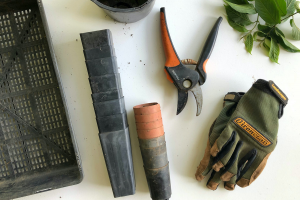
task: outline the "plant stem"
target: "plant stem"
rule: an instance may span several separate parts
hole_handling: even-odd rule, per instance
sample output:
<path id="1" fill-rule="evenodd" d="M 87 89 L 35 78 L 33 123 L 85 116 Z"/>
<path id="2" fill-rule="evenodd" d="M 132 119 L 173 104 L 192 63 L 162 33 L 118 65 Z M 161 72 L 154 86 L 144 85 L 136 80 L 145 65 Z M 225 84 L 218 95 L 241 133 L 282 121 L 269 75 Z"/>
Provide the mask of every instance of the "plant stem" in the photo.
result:
<path id="1" fill-rule="evenodd" d="M 281 21 L 285 21 L 284 20 L 289 18 L 297 14 L 298 13 L 300 13 L 300 11 L 296 12 L 293 14 L 281 20 Z"/>
<path id="2" fill-rule="evenodd" d="M 281 20 L 282 21 L 291 17 L 292 17 L 297 14 L 300 13 L 300 11 L 298 11 L 293 14 Z M 268 36 L 270 36 L 270 32 L 275 28 L 277 24 L 276 24 L 274 25 L 273 25 L 268 33 L 265 34 Z"/>
<path id="3" fill-rule="evenodd" d="M 276 24 L 272 26 L 270 30 L 266 35 L 269 36 L 271 31 L 275 28 L 277 24 Z"/>
<path id="4" fill-rule="evenodd" d="M 247 35 L 251 34 L 254 29 L 255 29 L 259 22 L 259 15 L 257 15 L 257 20 L 255 21 L 255 25 L 247 34 L 242 37 L 241 38 L 240 40 L 247 36 Z"/>
<path id="5" fill-rule="evenodd" d="M 254 29 L 255 29 L 259 22 L 259 16 L 258 14 L 257 19 L 255 22 L 255 25 L 251 31 L 250 32 L 251 34 Z"/>
<path id="6" fill-rule="evenodd" d="M 290 17 L 292 17 L 297 14 L 300 13 L 300 11 L 299 11 L 297 12 L 296 12 L 293 14 L 281 20 L 282 21 L 289 18 Z M 276 24 L 272 26 L 270 30 L 266 35 L 269 36 L 270 32 L 275 28 L 277 24 Z"/>

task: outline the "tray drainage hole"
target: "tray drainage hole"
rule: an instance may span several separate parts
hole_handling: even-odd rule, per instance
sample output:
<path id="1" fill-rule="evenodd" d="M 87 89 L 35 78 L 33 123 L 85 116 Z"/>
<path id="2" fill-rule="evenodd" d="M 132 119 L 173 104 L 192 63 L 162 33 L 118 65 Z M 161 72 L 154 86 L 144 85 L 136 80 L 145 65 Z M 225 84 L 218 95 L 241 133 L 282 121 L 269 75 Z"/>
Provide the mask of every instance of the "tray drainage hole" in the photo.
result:
<path id="1" fill-rule="evenodd" d="M 52 190 L 52 188 L 46 188 L 48 189 L 44 189 L 34 192 L 36 193 L 40 193 Z"/>

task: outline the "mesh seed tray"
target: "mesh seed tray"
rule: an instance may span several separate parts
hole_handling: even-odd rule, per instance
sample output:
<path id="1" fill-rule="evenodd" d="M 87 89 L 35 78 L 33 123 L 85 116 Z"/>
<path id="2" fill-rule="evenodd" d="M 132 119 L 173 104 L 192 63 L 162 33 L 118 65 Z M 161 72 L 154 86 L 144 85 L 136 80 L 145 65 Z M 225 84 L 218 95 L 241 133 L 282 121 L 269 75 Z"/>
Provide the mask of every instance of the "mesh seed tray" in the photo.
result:
<path id="1" fill-rule="evenodd" d="M 0 0 L 0 116 L 0 200 L 16 198 L 67 186 L 79 183 L 82 179 L 79 155 L 69 119 L 65 107 L 65 99 L 59 76 L 58 71 L 42 4 L 40 1 L 32 0 Z"/>

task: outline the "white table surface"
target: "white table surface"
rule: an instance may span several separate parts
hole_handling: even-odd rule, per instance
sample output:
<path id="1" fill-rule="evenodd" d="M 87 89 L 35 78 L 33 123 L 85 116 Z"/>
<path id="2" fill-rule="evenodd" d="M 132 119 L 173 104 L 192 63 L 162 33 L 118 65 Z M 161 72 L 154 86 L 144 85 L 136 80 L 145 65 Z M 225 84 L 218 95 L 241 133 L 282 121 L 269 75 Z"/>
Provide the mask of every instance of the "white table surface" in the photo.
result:
<path id="1" fill-rule="evenodd" d="M 300 199 L 300 161 L 299 157 L 300 147 L 299 143 L 300 133 L 298 127 L 300 120 L 300 97 L 299 93 L 300 59 L 300 54 L 288 53 L 281 49 L 279 65 L 270 62 L 264 50 L 255 44 L 252 55 L 246 53 L 244 45 L 239 39 L 241 35 L 230 27 L 226 21 L 221 24 L 218 40 L 210 60 L 207 66 L 208 79 L 203 87 L 204 101 L 202 113 L 199 117 L 195 117 L 196 105 L 193 96 L 189 94 L 189 100 L 185 109 L 179 116 L 175 115 L 177 104 L 177 91 L 173 84 L 168 82 L 163 71 L 165 59 L 161 41 L 159 21 L 159 7 L 166 7 L 167 16 L 169 29 L 177 52 L 182 59 L 189 58 L 197 60 L 207 37 L 218 16 L 225 16 L 225 11 L 222 0 L 188 0 L 184 1 L 166 0 L 158 0 L 148 17 L 134 24 L 127 24 L 115 22 L 105 14 L 102 10 L 89 0 L 43 0 L 61 76 L 74 129 L 81 155 L 84 177 L 82 184 L 21 198 L 23 200 L 53 200 L 57 199 L 70 200 L 114 200 L 98 136 L 98 131 L 91 96 L 91 92 L 79 33 L 108 29 L 112 31 L 127 109 L 130 129 L 134 167 L 136 179 L 136 195 L 120 198 L 126 200 L 151 199 L 143 169 L 143 164 L 138 142 L 132 107 L 141 103 L 156 102 L 161 104 L 166 137 L 171 176 L 172 192 L 172 199 L 176 200 L 211 199 L 241 199 L 248 200 L 259 199 L 282 200 Z M 221 184 L 217 191 L 212 191 L 206 188 L 207 176 L 203 182 L 197 182 L 193 176 L 205 150 L 209 127 L 221 110 L 223 96 L 229 91 L 247 91 L 255 80 L 260 78 L 273 81 L 289 96 L 290 100 L 280 124 L 278 144 L 261 176 L 249 187 L 244 189 L 237 187 L 234 192 L 228 192 Z M 291 28 L 287 21 L 284 25 L 280 25 L 287 38 L 291 40 Z M 296 16 L 296 23 L 300 26 L 300 16 Z M 292 41 L 296 46 L 300 47 L 300 41 Z"/>

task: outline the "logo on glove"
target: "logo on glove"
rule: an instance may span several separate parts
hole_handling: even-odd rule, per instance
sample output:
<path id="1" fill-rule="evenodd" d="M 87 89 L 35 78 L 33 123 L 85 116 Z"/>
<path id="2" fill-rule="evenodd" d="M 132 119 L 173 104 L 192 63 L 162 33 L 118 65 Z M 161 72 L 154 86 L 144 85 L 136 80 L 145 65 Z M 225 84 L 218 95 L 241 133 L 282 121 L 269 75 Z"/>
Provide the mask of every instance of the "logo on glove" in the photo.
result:
<path id="1" fill-rule="evenodd" d="M 256 140 L 258 143 L 265 147 L 266 147 L 272 144 L 272 142 L 270 141 L 265 137 L 258 131 L 243 119 L 241 118 L 235 118 L 233 121 L 234 123 L 240 127 Z"/>
<path id="2" fill-rule="evenodd" d="M 278 93 L 281 98 L 285 101 L 287 100 L 285 96 L 286 95 L 283 95 L 279 89 L 274 85 L 276 84 L 272 84 L 273 89 Z"/>

